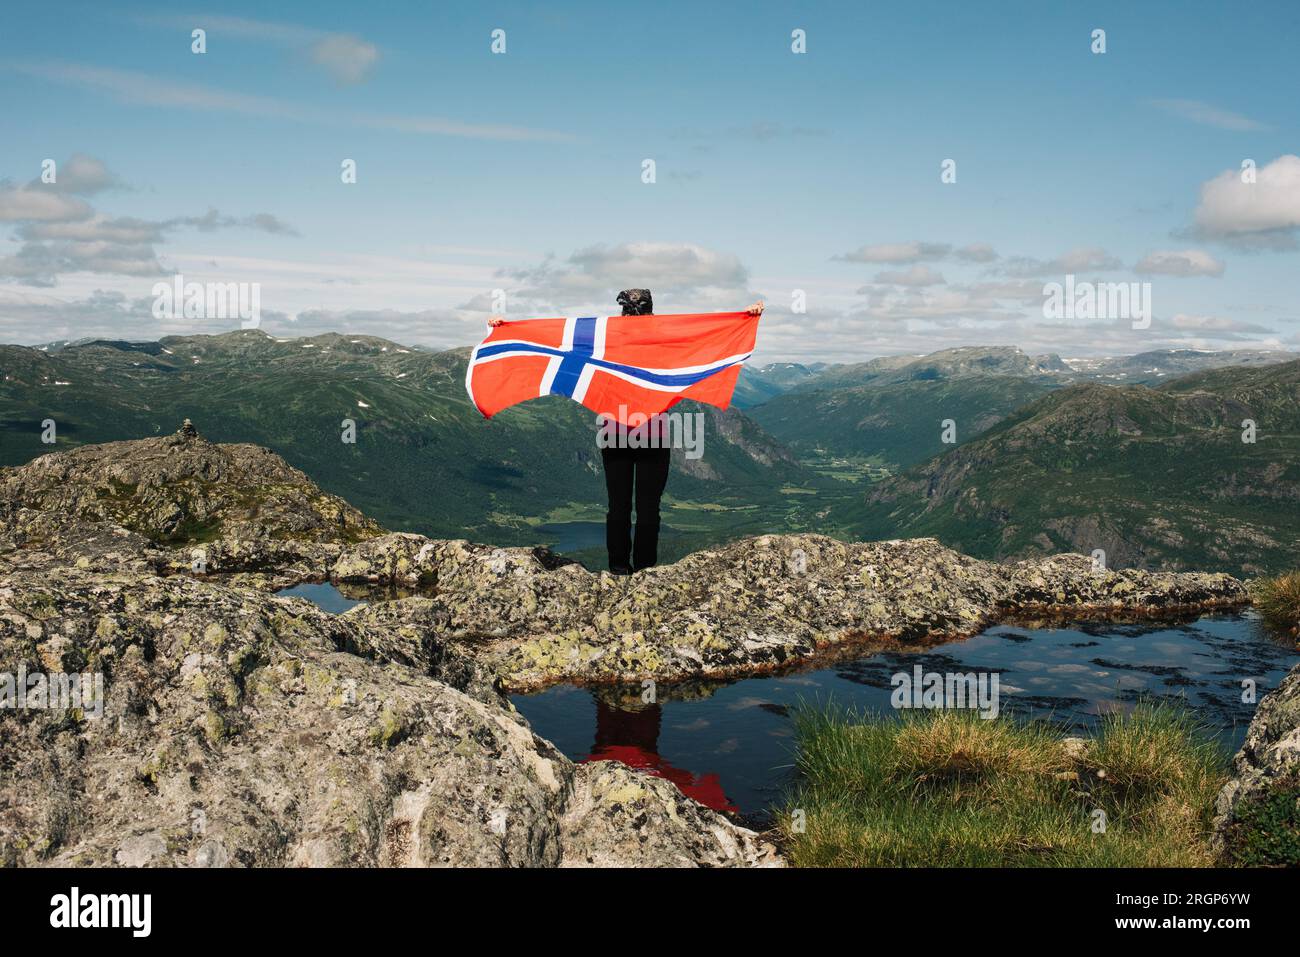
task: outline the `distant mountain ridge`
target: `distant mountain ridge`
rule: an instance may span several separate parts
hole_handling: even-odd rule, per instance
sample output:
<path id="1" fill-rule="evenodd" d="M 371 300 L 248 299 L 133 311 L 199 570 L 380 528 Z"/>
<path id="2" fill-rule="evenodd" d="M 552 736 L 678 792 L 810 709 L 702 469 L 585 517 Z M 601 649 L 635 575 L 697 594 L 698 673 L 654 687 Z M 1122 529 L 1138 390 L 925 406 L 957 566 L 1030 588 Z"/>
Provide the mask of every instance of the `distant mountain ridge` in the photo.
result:
<path id="1" fill-rule="evenodd" d="M 887 356 L 860 363 L 828 366 L 818 374 L 795 387 L 802 391 L 852 387 L 870 384 L 879 385 L 910 381 L 921 381 L 976 376 L 1007 376 L 1028 377 L 1068 372 L 1068 368 L 1059 357 L 1053 354 L 1034 358 L 1015 347 L 989 347 L 971 346 L 947 349 L 923 356 Z"/>
<path id="2" fill-rule="evenodd" d="M 1120 378 L 1145 382 L 1212 368 L 1266 365 L 1300 359 L 1300 353 L 1277 350 L 1241 350 L 1207 351 L 1183 349 L 1152 350 L 1132 355 L 1091 358 L 1063 358 L 1055 352 L 1032 356 L 1013 346 L 968 346 L 948 349 L 925 355 L 886 356 L 859 363 L 826 365 L 816 374 L 794 384 L 793 388 L 805 391 L 930 379 L 955 378 L 976 375 L 1047 376 L 1069 381 Z"/>
<path id="3" fill-rule="evenodd" d="M 821 453 L 848 459 L 865 459 L 890 467 L 909 467 L 949 449 L 943 441 L 943 422 L 952 421 L 958 445 L 978 435 L 1030 401 L 1076 382 L 1096 381 L 1119 384 L 1163 382 L 1186 372 L 1223 366 L 1255 367 L 1298 358 L 1286 352 L 1244 351 L 1213 353 L 1172 350 L 1097 360 L 1066 360 L 1054 354 L 1031 356 L 1014 347 L 962 347 L 921 357 L 905 356 L 888 357 L 850 365 L 831 366 L 797 382 L 792 388 L 749 410 L 749 414 L 772 435 L 801 455 Z"/>
<path id="4" fill-rule="evenodd" d="M 1285 561 L 1289 523 L 1272 512 L 1293 505 L 1293 448 L 1282 420 L 1300 420 L 1300 401 L 1275 384 L 1287 353 L 1161 351 L 1087 362 L 1007 348 L 964 347 L 924 356 L 895 356 L 849 365 L 775 363 L 743 369 L 732 410 L 681 406 L 706 416 L 705 457 L 686 460 L 678 451 L 665 503 L 664 559 L 752 533 L 816 531 L 852 538 L 928 534 L 987 558 L 1103 547 L 1116 562 L 1253 571 Z M 101 339 L 36 348 L 0 345 L 0 464 L 18 465 L 54 449 L 166 433 L 188 417 L 213 441 L 263 444 L 390 527 L 508 544 L 569 540 L 565 550 L 600 549 L 605 493 L 590 413 L 557 396 L 526 403 L 485 422 L 463 393 L 467 349 L 433 352 L 362 334 L 280 338 L 250 329 L 213 336 L 170 336 L 151 343 Z M 1261 445 L 1245 450 L 1220 442 L 1247 413 L 1260 416 Z M 1218 408 L 1213 429 L 1187 410 Z M 345 418 L 358 427 L 355 445 L 340 441 Z M 56 423 L 57 445 L 40 442 L 46 420 Z M 1126 475 L 1144 489 L 1140 498 L 1124 494 Z M 1149 484 L 1162 469 L 1189 477 Z M 1115 387 L 1145 378 L 1160 388 Z"/>
<path id="5" fill-rule="evenodd" d="M 804 364 L 788 362 L 774 362 L 759 366 L 747 365 L 742 368 L 733 397 L 733 403 L 737 408 L 746 409 L 760 404 L 814 377 L 826 367 L 824 363 Z"/>
<path id="6" fill-rule="evenodd" d="M 1065 360 L 1068 370 L 1076 376 L 1101 380 L 1122 379 L 1132 382 L 1152 382 L 1209 369 L 1240 366 L 1254 367 L 1292 361 L 1300 357 L 1297 353 L 1275 350 L 1239 350 L 1217 351 L 1182 350 L 1156 350 L 1126 356 L 1091 359 L 1082 358 Z"/>
<path id="7" fill-rule="evenodd" d="M 1300 564 L 1300 361 L 1260 366 L 1213 369 L 1172 380 L 1156 388 L 1082 383 L 1057 390 L 1023 407 L 980 436 L 873 488 L 867 497 L 867 514 L 854 528 L 859 534 L 928 534 L 977 556 L 998 558 L 1101 549 L 1115 566 L 1212 567 L 1239 574 L 1258 574 Z M 1254 441 L 1243 441 L 1249 422 L 1255 426 Z"/>

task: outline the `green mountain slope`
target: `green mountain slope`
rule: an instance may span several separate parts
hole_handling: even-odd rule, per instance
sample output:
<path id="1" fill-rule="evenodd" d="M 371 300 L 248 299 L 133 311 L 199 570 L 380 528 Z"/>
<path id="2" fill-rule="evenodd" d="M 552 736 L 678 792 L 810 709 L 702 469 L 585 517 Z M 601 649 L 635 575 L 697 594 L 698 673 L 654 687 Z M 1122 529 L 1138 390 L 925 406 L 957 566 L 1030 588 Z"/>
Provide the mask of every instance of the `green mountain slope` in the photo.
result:
<path id="1" fill-rule="evenodd" d="M 886 357 L 859 364 L 832 366 L 749 412 L 765 430 L 791 448 L 808 465 L 836 477 L 881 479 L 945 451 L 946 423 L 951 419 L 958 445 L 975 437 L 1026 403 L 1064 384 L 1068 367 L 1055 356 L 1035 358 L 1011 347 L 962 347 L 923 356 Z"/>
<path id="2" fill-rule="evenodd" d="M 1110 566 L 1204 567 L 1249 574 L 1295 566 L 1300 555 L 1300 361 L 1259 367 L 1216 369 L 1172 381 L 1159 388 L 1080 384 L 1056 391 L 1015 412 L 984 435 L 872 489 L 863 513 L 847 524 L 857 535 L 936 535 L 946 543 L 975 555 L 1000 558 L 1072 550 L 1104 549 Z M 1256 442 L 1242 442 L 1243 421 L 1257 422 Z"/>
<path id="3" fill-rule="evenodd" d="M 1058 388 L 1081 382 L 1161 384 L 1187 372 L 1220 367 L 1261 367 L 1296 358 L 1294 354 L 1274 351 L 1201 352 L 1190 350 L 1159 350 L 1131 356 L 1065 361 L 1055 355 L 1031 356 L 1014 347 L 963 347 L 921 356 L 892 356 L 856 364 L 832 366 L 792 383 L 785 391 L 748 412 L 770 434 L 793 450 L 805 463 L 834 476 L 881 479 L 949 450 L 941 440 L 944 420 L 954 422 L 956 445 L 973 439 L 1022 406 Z"/>
<path id="4" fill-rule="evenodd" d="M 767 432 L 810 461 L 819 454 L 850 460 L 863 460 L 892 469 L 909 467 L 944 451 L 943 421 L 952 419 L 958 444 L 975 437 L 1020 407 L 1058 386 L 1044 379 L 986 375 L 961 378 L 910 381 L 815 391 L 790 392 L 748 411 Z"/>
<path id="5" fill-rule="evenodd" d="M 0 347 L 0 464 L 17 465 L 57 447 L 171 433 L 188 416 L 212 442 L 252 442 L 271 449 L 388 527 L 509 544 L 549 540 L 539 525 L 603 521 L 605 495 L 592 413 L 563 398 L 538 399 L 485 421 L 470 404 L 463 387 L 467 349 L 432 354 L 368 336 L 323 335 L 307 339 L 276 340 L 257 330 L 213 336 L 167 337 L 155 343 L 86 342 L 45 351 L 13 346 Z M 761 531 L 786 527 L 810 508 L 808 491 L 833 485 L 806 469 L 742 413 L 684 404 L 680 408 L 705 414 L 704 457 L 688 461 L 675 451 L 676 467 L 669 486 L 668 526 L 703 542 L 730 536 L 732 526 Z M 53 447 L 40 443 L 43 420 L 56 422 L 58 443 Z M 343 443 L 344 419 L 356 422 L 356 444 Z"/>

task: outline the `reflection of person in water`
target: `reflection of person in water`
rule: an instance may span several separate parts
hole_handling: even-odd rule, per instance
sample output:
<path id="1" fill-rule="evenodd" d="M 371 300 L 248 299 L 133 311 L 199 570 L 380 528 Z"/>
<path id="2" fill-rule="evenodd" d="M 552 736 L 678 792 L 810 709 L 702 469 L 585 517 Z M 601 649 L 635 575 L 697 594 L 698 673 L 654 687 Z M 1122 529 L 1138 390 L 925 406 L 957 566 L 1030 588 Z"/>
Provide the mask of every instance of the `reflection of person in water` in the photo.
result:
<path id="1" fill-rule="evenodd" d="M 737 808 L 728 801 L 717 773 L 697 774 L 670 766 L 658 753 L 658 741 L 662 718 L 662 706 L 653 704 L 627 709 L 616 707 L 593 695 L 596 711 L 595 739 L 591 753 L 584 761 L 615 760 L 669 780 L 686 795 L 714 810 L 735 812 Z"/>

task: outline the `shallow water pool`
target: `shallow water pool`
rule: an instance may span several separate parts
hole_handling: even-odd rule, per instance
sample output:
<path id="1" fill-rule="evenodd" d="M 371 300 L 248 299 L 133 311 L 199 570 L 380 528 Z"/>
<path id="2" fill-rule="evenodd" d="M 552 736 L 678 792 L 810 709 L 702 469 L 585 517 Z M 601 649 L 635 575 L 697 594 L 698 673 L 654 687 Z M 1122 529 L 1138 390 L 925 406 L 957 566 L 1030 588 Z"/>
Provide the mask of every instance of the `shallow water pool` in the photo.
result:
<path id="1" fill-rule="evenodd" d="M 1271 639 L 1252 614 L 1208 615 L 1184 624 L 1132 625 L 1082 623 L 1044 628 L 997 625 L 972 638 L 914 651 L 882 652 L 821 667 L 729 683 L 659 687 L 656 705 L 642 704 L 640 687 L 589 689 L 566 685 L 511 699 L 536 730 L 574 760 L 617 759 L 667 777 L 688 794 L 713 808 L 760 815 L 780 800 L 790 780 L 794 739 L 790 710 L 801 702 L 843 705 L 891 714 L 892 676 L 921 666 L 925 673 L 997 673 L 1001 713 L 1049 718 L 1068 731 L 1086 731 L 1106 712 L 1129 709 L 1140 699 L 1185 701 L 1228 750 L 1239 748 L 1258 699 L 1274 688 L 1300 656 L 1294 645 Z M 1243 680 L 1255 681 L 1255 701 L 1243 701 Z"/>

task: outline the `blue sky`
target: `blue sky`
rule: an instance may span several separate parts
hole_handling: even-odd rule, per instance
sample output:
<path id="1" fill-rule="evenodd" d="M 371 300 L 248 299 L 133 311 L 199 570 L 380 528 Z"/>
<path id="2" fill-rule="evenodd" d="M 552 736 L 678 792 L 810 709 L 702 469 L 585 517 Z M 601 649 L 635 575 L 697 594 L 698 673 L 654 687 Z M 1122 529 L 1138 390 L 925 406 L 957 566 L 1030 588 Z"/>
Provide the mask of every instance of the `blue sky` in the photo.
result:
<path id="1" fill-rule="evenodd" d="M 613 294 L 625 286 L 650 286 L 661 313 L 737 308 L 760 296 L 769 302 L 758 358 L 839 360 L 974 344 L 1008 344 L 1070 356 L 1162 348 L 1300 348 L 1300 309 L 1295 298 L 1300 198 L 1297 84 L 1300 6 L 1292 3 L 1039 3 L 231 4 L 201 6 L 25 5 L 9 10 L 0 51 L 0 339 L 30 344 L 99 334 L 135 338 L 235 328 L 238 321 L 154 319 L 151 286 L 179 272 L 192 281 L 260 283 L 264 329 L 279 336 L 352 331 L 442 348 L 477 341 L 495 289 L 504 289 L 509 317 L 614 311 Z M 1043 285 L 1069 274 L 1084 282 L 1151 282 L 1151 328 L 1122 319 L 1044 320 Z M 43 159 L 58 162 L 63 184 L 39 183 Z M 207 30 L 207 53 L 190 52 L 194 27 Z M 340 182 L 342 160 L 356 160 L 357 183 Z M 791 30 L 806 30 L 807 53 L 791 52 Z M 1257 163 L 1256 183 L 1239 183 L 1244 159 Z M 939 181 L 943 160 L 956 161 L 956 183 Z M 492 30 L 505 30 L 506 53 L 491 53 Z M 1095 28 L 1106 30 L 1106 53 L 1090 51 Z M 656 182 L 642 183 L 642 160 L 655 160 Z M 795 289 L 806 293 L 806 313 L 792 311 Z"/>

